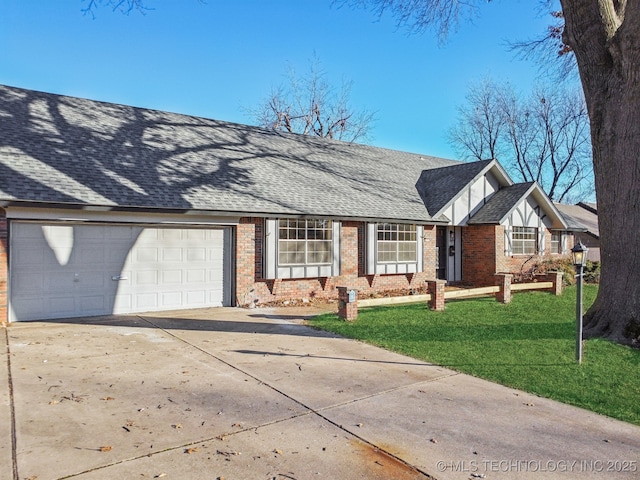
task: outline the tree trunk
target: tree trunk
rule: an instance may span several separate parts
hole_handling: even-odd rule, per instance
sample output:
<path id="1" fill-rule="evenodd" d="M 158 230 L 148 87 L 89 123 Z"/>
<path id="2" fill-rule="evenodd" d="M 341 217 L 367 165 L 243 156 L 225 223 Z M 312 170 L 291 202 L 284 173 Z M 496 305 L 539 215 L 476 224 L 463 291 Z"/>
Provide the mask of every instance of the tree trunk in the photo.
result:
<path id="1" fill-rule="evenodd" d="M 626 2 L 611 0 L 588 1 L 561 0 L 566 23 L 564 40 L 574 50 L 589 112 L 591 129 L 601 251 L 601 280 L 597 299 L 585 316 L 584 337 L 602 336 L 618 342 L 640 345 L 640 7 L 636 1 L 629 7 Z"/>

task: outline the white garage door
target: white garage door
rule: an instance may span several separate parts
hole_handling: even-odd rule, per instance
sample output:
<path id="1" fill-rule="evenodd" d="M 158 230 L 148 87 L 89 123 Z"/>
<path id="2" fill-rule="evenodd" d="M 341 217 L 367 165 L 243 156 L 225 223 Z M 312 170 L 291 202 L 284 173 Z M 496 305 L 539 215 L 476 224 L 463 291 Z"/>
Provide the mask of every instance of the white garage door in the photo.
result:
<path id="1" fill-rule="evenodd" d="M 10 320 L 14 321 L 167 310 L 231 305 L 229 248 L 231 236 L 230 229 L 200 229 L 152 228 L 139 226 L 75 224 L 44 224 L 12 222 L 10 234 Z"/>

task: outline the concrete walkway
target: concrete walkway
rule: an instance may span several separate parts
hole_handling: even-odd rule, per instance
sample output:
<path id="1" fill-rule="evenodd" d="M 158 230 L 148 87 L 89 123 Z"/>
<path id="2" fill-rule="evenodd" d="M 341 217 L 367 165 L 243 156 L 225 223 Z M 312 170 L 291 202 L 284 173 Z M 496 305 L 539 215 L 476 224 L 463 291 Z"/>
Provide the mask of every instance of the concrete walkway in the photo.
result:
<path id="1" fill-rule="evenodd" d="M 98 479 L 425 479 L 529 479 L 566 478 L 631 479 L 640 477 L 640 428 L 356 342 L 313 330 L 300 324 L 305 315 L 316 313 L 310 309 L 213 309 L 133 316 L 98 317 L 72 320 L 13 324 L 1 330 L 0 342 L 6 351 L 0 366 L 0 476 L 1 480 Z"/>

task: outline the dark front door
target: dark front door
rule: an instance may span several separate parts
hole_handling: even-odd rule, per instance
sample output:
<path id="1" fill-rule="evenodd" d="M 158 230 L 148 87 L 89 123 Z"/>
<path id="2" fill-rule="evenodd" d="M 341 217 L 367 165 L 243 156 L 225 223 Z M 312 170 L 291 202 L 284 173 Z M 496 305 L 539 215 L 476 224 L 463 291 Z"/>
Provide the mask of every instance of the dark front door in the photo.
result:
<path id="1" fill-rule="evenodd" d="M 437 279 L 442 279 L 446 280 L 447 251 L 446 246 L 446 239 L 447 227 L 437 227 L 436 232 L 436 273 Z"/>

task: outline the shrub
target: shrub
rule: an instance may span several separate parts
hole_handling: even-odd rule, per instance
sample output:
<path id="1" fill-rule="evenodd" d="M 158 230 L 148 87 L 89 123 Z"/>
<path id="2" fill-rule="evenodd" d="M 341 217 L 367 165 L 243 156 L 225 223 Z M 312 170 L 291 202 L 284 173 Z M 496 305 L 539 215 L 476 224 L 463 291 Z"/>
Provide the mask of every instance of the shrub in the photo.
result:
<path id="1" fill-rule="evenodd" d="M 526 282 L 533 281 L 536 275 L 557 271 L 563 272 L 563 283 L 566 285 L 574 285 L 576 282 L 576 271 L 572 261 L 571 257 L 564 257 L 560 258 L 550 258 L 535 262 L 526 269 L 514 275 L 515 282 Z M 595 284 L 599 284 L 600 274 L 600 262 L 587 261 L 587 264 L 583 272 L 583 278 L 585 283 Z"/>
<path id="2" fill-rule="evenodd" d="M 587 264 L 584 270 L 583 274 L 583 278 L 586 283 L 595 284 L 599 284 L 600 276 L 600 262 L 587 261 Z"/>

